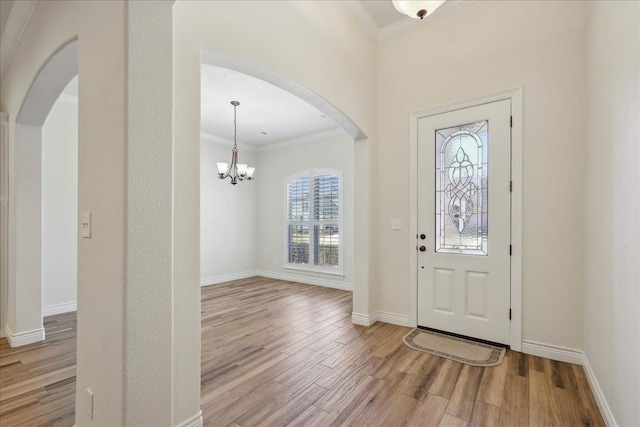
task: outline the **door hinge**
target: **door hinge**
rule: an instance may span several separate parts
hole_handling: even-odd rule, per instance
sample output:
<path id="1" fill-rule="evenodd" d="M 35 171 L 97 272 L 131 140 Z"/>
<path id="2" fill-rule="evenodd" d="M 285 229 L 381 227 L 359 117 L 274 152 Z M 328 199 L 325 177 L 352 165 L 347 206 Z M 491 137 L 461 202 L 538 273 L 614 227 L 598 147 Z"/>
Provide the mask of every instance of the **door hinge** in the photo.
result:
<path id="1" fill-rule="evenodd" d="M 510 188 L 510 192 L 512 192 L 513 188 L 513 181 L 510 181 L 510 185 L 509 186 Z"/>
<path id="2" fill-rule="evenodd" d="M 513 319 L 512 318 L 512 309 L 509 309 L 509 320 Z"/>
<path id="3" fill-rule="evenodd" d="M 513 125 L 513 118 L 514 117 L 510 116 L 510 126 L 512 129 Z"/>
<path id="4" fill-rule="evenodd" d="M 509 254 L 511 257 L 512 253 L 512 245 L 509 245 Z"/>

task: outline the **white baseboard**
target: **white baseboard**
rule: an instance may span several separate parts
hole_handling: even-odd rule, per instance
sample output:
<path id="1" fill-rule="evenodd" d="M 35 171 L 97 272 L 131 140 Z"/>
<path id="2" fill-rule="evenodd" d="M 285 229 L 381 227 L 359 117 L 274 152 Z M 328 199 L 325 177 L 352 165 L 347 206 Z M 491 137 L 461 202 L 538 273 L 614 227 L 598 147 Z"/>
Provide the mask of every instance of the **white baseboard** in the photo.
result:
<path id="1" fill-rule="evenodd" d="M 376 316 L 375 318 L 375 313 L 368 315 L 352 312 L 352 323 L 358 325 L 365 326 L 367 327 L 373 325 L 377 320 Z"/>
<path id="2" fill-rule="evenodd" d="M 406 327 L 410 327 L 408 316 L 400 315 L 381 311 L 377 311 L 369 315 L 352 312 L 352 323 L 363 326 L 370 326 L 378 321 L 382 322 Z"/>
<path id="3" fill-rule="evenodd" d="M 202 411 L 199 411 L 198 413 L 179 424 L 175 427 L 202 427 L 203 425 Z"/>
<path id="4" fill-rule="evenodd" d="M 583 362 L 582 364 L 585 372 L 593 394 L 601 413 L 607 427 L 617 427 L 618 425 L 608 404 L 591 367 L 588 361 L 587 355 L 583 353 Z"/>
<path id="5" fill-rule="evenodd" d="M 526 341 L 522 340 L 522 352 L 528 354 L 546 358 L 558 361 L 582 365 L 583 361 L 583 352 L 579 350 L 558 346 L 557 346 L 531 341 Z"/>
<path id="6" fill-rule="evenodd" d="M 378 321 L 382 322 L 406 327 L 410 327 L 409 320 L 408 316 L 401 315 L 385 312 L 379 311 L 374 313 Z"/>
<path id="7" fill-rule="evenodd" d="M 5 326 L 8 343 L 12 347 L 17 347 L 45 340 L 45 333 L 44 328 L 40 328 L 28 331 L 17 333 L 13 333 L 13 332 L 8 325 Z"/>
<path id="8" fill-rule="evenodd" d="M 70 312 L 77 311 L 77 302 L 72 302 L 68 303 L 58 304 L 48 306 L 43 308 L 43 317 Z"/>
<path id="9" fill-rule="evenodd" d="M 269 278 L 289 281 L 293 281 L 305 284 L 314 285 L 337 289 L 348 291 L 353 291 L 353 287 L 351 283 L 347 283 L 342 281 L 321 277 L 308 276 L 303 274 L 296 274 L 270 271 L 266 270 L 257 270 L 256 275 Z"/>
<path id="10" fill-rule="evenodd" d="M 201 287 L 206 286 L 213 285 L 230 281 L 244 279 L 258 275 L 257 271 L 247 271 L 243 272 L 224 275 L 220 276 L 212 277 L 201 279 Z"/>

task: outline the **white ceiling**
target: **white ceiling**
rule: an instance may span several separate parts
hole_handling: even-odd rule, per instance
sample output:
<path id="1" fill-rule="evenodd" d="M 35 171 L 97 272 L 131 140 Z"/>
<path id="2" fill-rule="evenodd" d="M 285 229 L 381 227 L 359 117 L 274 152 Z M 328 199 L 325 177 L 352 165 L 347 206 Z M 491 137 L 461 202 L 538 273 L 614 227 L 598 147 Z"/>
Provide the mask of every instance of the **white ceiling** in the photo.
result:
<path id="1" fill-rule="evenodd" d="M 233 106 L 229 103 L 234 99 L 240 102 L 237 112 L 238 143 L 258 147 L 308 136 L 339 128 L 331 119 L 322 117 L 322 113 L 314 107 L 297 97 L 275 86 L 250 76 L 223 68 L 201 65 L 202 86 L 201 91 L 201 132 L 211 139 L 229 143 L 233 142 Z M 78 77 L 76 76 L 62 92 L 65 96 L 77 99 L 78 91 Z M 267 135 L 261 134 L 266 131 Z"/>
<path id="2" fill-rule="evenodd" d="M 362 0 L 360 3 L 368 13 L 379 28 L 382 28 L 404 18 L 405 16 L 397 11 L 390 0 L 383 1 L 375 0 Z"/>
<path id="3" fill-rule="evenodd" d="M 393 36 L 415 28 L 432 20 L 443 16 L 461 7 L 474 2 L 476 0 L 448 0 L 434 12 L 426 17 L 422 20 L 412 18 L 398 12 L 393 5 L 391 0 L 350 0 L 344 2 L 345 6 L 349 9 L 374 40 L 379 42 Z"/>
<path id="4" fill-rule="evenodd" d="M 233 108 L 230 103 L 233 99 L 241 102 L 237 109 L 237 142 L 257 147 L 336 129 L 337 125 L 332 120 L 325 118 L 319 110 L 297 97 L 277 87 L 256 78 L 234 71 L 208 65 L 201 65 L 201 133 L 212 135 L 222 140 L 233 141 Z"/>

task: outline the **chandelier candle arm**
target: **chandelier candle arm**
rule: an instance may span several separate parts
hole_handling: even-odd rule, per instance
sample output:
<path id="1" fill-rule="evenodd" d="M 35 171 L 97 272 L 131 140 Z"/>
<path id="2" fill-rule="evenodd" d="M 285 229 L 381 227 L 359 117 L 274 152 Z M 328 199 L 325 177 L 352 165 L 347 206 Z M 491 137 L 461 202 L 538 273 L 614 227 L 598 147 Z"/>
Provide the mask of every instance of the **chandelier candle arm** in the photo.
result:
<path id="1" fill-rule="evenodd" d="M 249 180 L 254 180 L 253 174 L 255 170 L 255 167 L 250 167 L 246 164 L 239 164 L 238 161 L 237 138 L 237 123 L 236 108 L 241 104 L 237 101 L 230 101 L 234 108 L 234 145 L 232 151 L 232 156 L 231 163 L 229 164 L 221 162 L 217 163 L 218 177 L 220 179 L 231 178 L 231 184 L 236 185 L 238 181 Z"/>

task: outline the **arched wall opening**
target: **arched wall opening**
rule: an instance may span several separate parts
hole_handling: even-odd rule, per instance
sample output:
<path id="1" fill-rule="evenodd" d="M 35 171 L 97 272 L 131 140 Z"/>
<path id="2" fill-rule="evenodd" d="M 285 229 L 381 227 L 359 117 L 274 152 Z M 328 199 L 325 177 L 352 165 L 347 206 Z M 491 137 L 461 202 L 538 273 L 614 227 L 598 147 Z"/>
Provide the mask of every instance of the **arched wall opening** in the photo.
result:
<path id="1" fill-rule="evenodd" d="M 317 93 L 292 79 L 280 73 L 263 66 L 241 58 L 201 49 L 200 54 L 200 63 L 217 67 L 225 68 L 245 74 L 271 84 L 301 99 L 314 107 L 336 123 L 349 138 L 353 141 L 354 149 L 353 175 L 354 179 L 353 191 L 354 197 L 352 201 L 355 218 L 360 220 L 354 221 L 353 240 L 353 314 L 352 321 L 359 324 L 369 324 L 370 295 L 368 274 L 369 268 L 369 242 L 368 238 L 369 228 L 369 198 L 365 196 L 369 191 L 369 145 L 367 137 L 359 126 L 349 117 Z"/>
<path id="2" fill-rule="evenodd" d="M 43 297 L 42 278 L 43 256 L 42 214 L 43 210 L 42 153 L 42 128 L 53 106 L 64 89 L 78 73 L 78 46 L 77 39 L 73 39 L 62 46 L 48 59 L 39 71 L 31 85 L 16 117 L 15 136 L 14 178 L 10 192 L 8 233 L 9 237 L 6 332 L 9 343 L 14 347 L 44 340 L 43 315 Z"/>
<path id="3" fill-rule="evenodd" d="M 201 175 L 200 187 L 201 285 L 205 286 L 253 276 L 261 276 L 353 291 L 354 258 L 360 255 L 353 250 L 354 231 L 354 137 L 363 139 L 363 133 L 353 121 L 319 95 L 290 79 L 264 67 L 240 59 L 203 50 L 201 54 L 202 136 L 200 159 Z M 288 176 L 307 169 L 312 170 L 326 169 L 339 170 L 341 175 L 340 226 L 340 261 L 334 274 L 322 274 L 308 266 L 293 268 L 287 263 L 285 230 L 280 226 L 284 218 L 285 195 L 284 182 Z M 225 145 L 230 136 L 220 137 L 218 132 L 225 133 L 226 127 L 220 122 L 226 110 L 221 107 L 239 95 L 238 138 L 241 163 L 258 163 L 258 180 L 233 186 L 217 178 L 215 162 L 229 162 L 230 148 Z M 264 120 L 252 116 L 271 109 L 271 119 L 265 124 L 269 137 L 255 137 L 252 124 Z M 304 117 L 289 126 L 280 115 L 286 110 L 306 111 Z M 289 132 L 307 133 L 298 138 L 277 140 L 274 135 Z M 358 258 L 359 263 L 367 262 Z"/>

